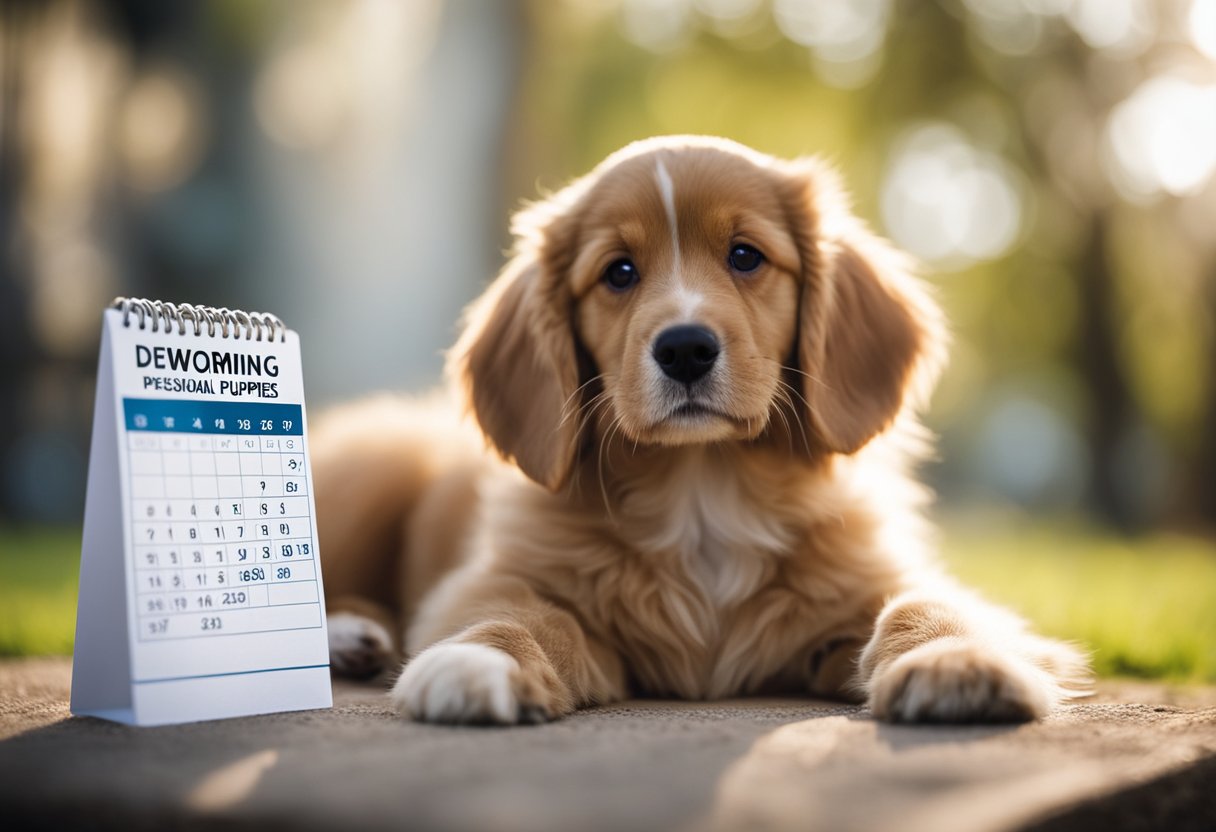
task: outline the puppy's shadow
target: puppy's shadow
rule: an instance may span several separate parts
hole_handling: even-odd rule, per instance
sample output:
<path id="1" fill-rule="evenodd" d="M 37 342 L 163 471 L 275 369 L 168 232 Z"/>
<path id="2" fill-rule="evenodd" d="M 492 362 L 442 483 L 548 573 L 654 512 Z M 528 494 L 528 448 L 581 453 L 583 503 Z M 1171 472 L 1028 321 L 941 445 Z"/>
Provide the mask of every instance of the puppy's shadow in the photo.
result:
<path id="1" fill-rule="evenodd" d="M 877 722 L 876 741 L 893 752 L 899 753 L 932 746 L 953 745 L 969 745 L 1006 736 L 1022 728 L 1025 724 L 945 724 L 937 723 L 915 724 L 894 724 Z M 872 716 L 867 712 L 854 718 L 872 720 Z"/>
<path id="2" fill-rule="evenodd" d="M 1031 723 L 1008 723 L 992 724 L 988 723 L 960 724 L 943 723 L 897 724 L 878 721 L 868 708 L 862 707 L 846 717 L 852 722 L 875 723 L 875 740 L 893 752 L 902 752 L 924 747 L 954 744 L 966 745 L 1008 735 Z"/>

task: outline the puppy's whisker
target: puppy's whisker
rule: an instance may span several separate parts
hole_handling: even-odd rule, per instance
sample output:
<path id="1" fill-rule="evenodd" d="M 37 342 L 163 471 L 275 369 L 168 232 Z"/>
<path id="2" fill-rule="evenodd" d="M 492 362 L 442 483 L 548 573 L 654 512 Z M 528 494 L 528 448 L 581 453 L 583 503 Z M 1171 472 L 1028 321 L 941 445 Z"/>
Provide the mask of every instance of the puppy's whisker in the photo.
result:
<path id="1" fill-rule="evenodd" d="M 580 427 L 585 427 L 588 419 L 596 410 L 604 400 L 606 394 L 601 392 L 588 401 L 581 409 L 576 412 L 581 420 Z"/>
<path id="2" fill-rule="evenodd" d="M 625 436 L 624 427 L 624 420 L 619 416 L 614 419 L 612 427 L 612 436 L 610 436 L 610 451 L 611 449 L 611 443 L 614 439 L 618 440 Z M 622 452 L 624 449 L 624 443 L 622 441 L 620 445 Z M 610 468 L 612 464 L 611 456 L 609 460 Z"/>
<path id="3" fill-rule="evenodd" d="M 813 409 L 810 404 L 801 391 L 782 379 L 778 379 L 778 384 L 783 388 L 789 391 L 789 393 L 797 397 L 800 402 L 806 407 L 808 411 Z M 793 407 L 793 401 L 790 401 L 791 407 Z"/>
<path id="4" fill-rule="evenodd" d="M 789 451 L 792 457 L 794 451 L 793 442 L 793 432 L 785 415 L 781 405 L 793 406 L 788 393 L 779 387 L 775 392 L 780 400 L 778 405 L 775 409 L 777 415 L 781 420 L 787 437 L 787 441 L 789 445 Z"/>
<path id="5" fill-rule="evenodd" d="M 787 437 L 787 441 L 789 445 L 789 450 L 792 456 L 794 451 L 793 442 L 793 430 L 785 411 L 787 407 L 790 411 L 794 411 L 794 405 L 789 393 L 780 383 L 775 392 L 775 397 L 777 401 L 775 407 L 776 415 L 781 419 L 782 425 Z"/>
<path id="6" fill-rule="evenodd" d="M 600 479 L 601 491 L 607 504 L 606 486 L 604 480 L 604 474 L 611 464 L 611 443 L 617 425 L 620 419 L 619 415 L 613 414 L 608 423 L 601 432 L 598 446 L 597 467 Z"/>
<path id="7" fill-rule="evenodd" d="M 760 360 L 775 364 L 781 371 L 787 371 L 806 378 L 830 392 L 835 392 L 832 387 L 818 377 L 808 372 L 763 355 L 753 356 L 753 360 Z M 786 389 L 796 397 L 806 407 L 808 411 L 813 409 L 803 393 L 784 379 L 779 377 L 776 380 L 779 386 Z M 794 409 L 792 400 L 790 409 Z"/>
<path id="8" fill-rule="evenodd" d="M 777 415 L 781 419 L 786 436 L 791 456 L 794 454 L 794 431 L 787 416 L 783 407 L 778 406 L 776 410 Z M 778 387 L 777 392 L 781 399 L 781 404 L 793 411 L 794 405 L 792 400 L 788 392 L 780 387 Z"/>
<path id="9" fill-rule="evenodd" d="M 611 503 L 608 498 L 603 469 L 604 469 L 603 456 L 607 432 L 600 437 L 597 455 L 597 473 L 601 496 L 603 503 L 610 525 L 614 526 L 617 525 L 613 515 Z"/>
<path id="10" fill-rule="evenodd" d="M 621 417 L 616 415 L 609 428 L 601 438 L 598 454 L 597 465 L 601 495 L 610 524 L 614 526 L 618 525 L 614 515 L 604 479 L 604 453 L 606 446 L 610 443 L 613 436 L 622 423 Z"/>
<path id="11" fill-rule="evenodd" d="M 796 404 L 799 403 L 809 411 L 813 409 L 801 391 L 786 382 L 779 382 L 779 389 L 781 389 L 792 412 L 796 408 Z"/>
<path id="12" fill-rule="evenodd" d="M 575 389 L 565 401 L 562 406 L 560 411 L 562 415 L 558 427 L 563 427 L 568 420 L 574 415 L 579 412 L 580 408 L 570 408 L 576 398 L 583 390 L 594 382 L 601 380 L 602 376 L 596 375 Z M 597 399 L 602 393 L 596 396 Z"/>
<path id="13" fill-rule="evenodd" d="M 611 404 L 611 400 L 607 390 L 601 390 L 583 407 L 577 411 L 579 420 L 578 431 L 580 433 L 587 429 L 601 409 Z M 574 485 L 581 488 L 581 468 L 576 467 Z"/>
<path id="14" fill-rule="evenodd" d="M 594 420 L 601 409 L 611 405 L 611 400 L 606 392 L 599 395 L 593 400 L 593 404 L 589 407 L 584 415 L 584 421 L 580 424 L 580 429 L 584 428 Z"/>
<path id="15" fill-rule="evenodd" d="M 761 360 L 775 365 L 781 370 L 787 371 L 805 377 L 814 382 L 830 390 L 832 389 L 823 379 L 811 373 L 794 366 L 788 365 L 776 359 L 762 355 L 755 355 L 751 360 Z"/>
<path id="16" fill-rule="evenodd" d="M 580 413 L 580 429 L 585 428 L 598 410 L 609 400 L 607 391 L 601 391 L 588 402 L 582 409 Z"/>
<path id="17" fill-rule="evenodd" d="M 810 404 L 800 392 L 787 382 L 779 379 L 779 390 L 781 390 L 792 412 L 796 410 L 791 394 L 798 397 L 808 411 L 811 410 Z M 805 431 L 800 430 L 796 433 L 801 437 L 803 444 L 808 456 L 813 456 L 812 451 Z M 796 432 L 791 428 L 789 428 L 791 435 Z"/>
<path id="18" fill-rule="evenodd" d="M 598 393 L 582 408 L 578 411 L 579 415 L 579 420 L 578 431 L 580 434 L 587 429 L 594 419 L 597 413 L 601 408 L 610 403 L 611 400 L 606 389 Z M 576 482 L 581 482 L 581 469 L 576 470 Z"/>
<path id="19" fill-rule="evenodd" d="M 805 377 L 820 386 L 831 392 L 835 392 L 833 388 L 829 385 L 821 378 L 801 369 L 780 363 L 776 362 L 780 368 Z"/>

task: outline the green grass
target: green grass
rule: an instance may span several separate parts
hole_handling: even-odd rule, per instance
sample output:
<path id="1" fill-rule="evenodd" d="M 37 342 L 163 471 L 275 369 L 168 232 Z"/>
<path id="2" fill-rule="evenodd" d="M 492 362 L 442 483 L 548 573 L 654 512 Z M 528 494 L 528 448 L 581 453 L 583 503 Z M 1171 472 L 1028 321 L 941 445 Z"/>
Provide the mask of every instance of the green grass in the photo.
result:
<path id="1" fill-rule="evenodd" d="M 1016 609 L 1046 634 L 1075 641 L 1091 652 L 1096 672 L 1102 676 L 1129 676 L 1184 682 L 1216 682 L 1216 543 L 1208 539 L 1163 535 L 1131 539 L 1070 527 L 1033 525 L 990 532 L 952 524 L 944 536 L 944 554 L 953 574 L 988 597 Z"/>
<path id="2" fill-rule="evenodd" d="M 0 656 L 48 655 L 71 654 L 74 638 L 81 533 L 77 530 L 17 530 L 0 527 Z"/>
<path id="3" fill-rule="evenodd" d="M 1021 612 L 1045 633 L 1079 642 L 1093 653 L 1096 670 L 1103 676 L 1133 676 L 1183 682 L 1216 682 L 1216 543 L 1204 539 L 1161 535 L 1130 539 L 1058 524 L 1012 526 L 948 522 L 943 537 L 946 560 L 954 574 L 989 597 Z M 0 656 L 70 654 L 73 642 L 80 537 L 77 531 L 20 530 L 0 528 Z"/>

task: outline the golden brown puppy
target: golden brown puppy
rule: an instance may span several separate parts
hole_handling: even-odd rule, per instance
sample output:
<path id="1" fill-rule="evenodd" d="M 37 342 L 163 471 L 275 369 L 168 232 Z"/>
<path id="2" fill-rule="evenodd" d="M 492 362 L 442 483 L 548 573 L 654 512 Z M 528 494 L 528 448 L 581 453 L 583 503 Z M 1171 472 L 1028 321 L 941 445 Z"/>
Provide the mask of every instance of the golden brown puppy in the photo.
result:
<path id="1" fill-rule="evenodd" d="M 907 472 L 927 444 L 915 420 L 944 359 L 941 314 L 901 257 L 854 218 L 834 176 L 814 160 L 780 161 L 724 140 L 684 137 L 641 141 L 611 156 L 592 173 L 515 217 L 516 255 L 473 308 L 448 362 L 455 388 L 497 456 L 446 401 L 375 400 L 335 412 L 316 432 L 314 464 L 324 575 L 331 602 L 331 651 L 336 669 L 374 673 L 401 650 L 410 657 L 390 694 L 401 714 L 428 721 L 513 723 L 544 720 L 634 694 L 702 699 L 760 692 L 791 692 L 864 699 L 878 718 L 897 721 L 1012 721 L 1039 717 L 1085 683 L 1086 663 L 1072 648 L 1028 633 L 1016 616 L 985 604 L 941 575 L 927 555 L 919 511 L 926 497 Z"/>

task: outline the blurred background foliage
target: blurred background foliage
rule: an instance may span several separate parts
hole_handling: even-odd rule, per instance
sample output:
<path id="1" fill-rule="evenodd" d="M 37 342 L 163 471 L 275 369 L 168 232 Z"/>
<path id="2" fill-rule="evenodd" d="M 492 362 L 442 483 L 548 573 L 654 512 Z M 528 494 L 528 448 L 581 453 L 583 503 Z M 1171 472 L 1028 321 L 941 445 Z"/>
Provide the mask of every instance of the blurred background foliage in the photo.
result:
<path id="1" fill-rule="evenodd" d="M 823 154 L 841 168 L 862 217 L 923 261 L 954 326 L 954 354 L 928 419 L 941 436 L 941 460 L 927 471 L 957 539 L 1009 554 L 973 559 L 974 579 L 1034 600 L 1051 582 L 1030 561 L 1057 565 L 1056 599 L 1106 574 L 1132 591 L 1165 570 L 1197 595 L 1179 608 L 1204 620 L 1181 630 L 1214 635 L 1216 475 L 1216 0 L 439 0 L 322 2 L 0 0 L 0 346 L 0 512 L 2 557 L 14 564 L 31 533 L 13 525 L 80 523 L 101 307 L 118 293 L 273 311 L 302 333 L 309 403 L 315 408 L 376 388 L 417 389 L 435 384 L 460 311 L 502 263 L 510 210 L 584 172 L 628 141 L 662 133 L 717 133 L 781 156 Z M 1213 637 L 1183 672 L 1216 679 Z M 1139 547 L 1148 569 L 1120 568 L 1119 546 Z M 1109 616 L 1128 616 L 1112 588 Z M 1179 540 L 1187 556 L 1157 556 Z M 1060 536 L 1022 533 L 1036 523 Z M 1060 634 L 1094 638 L 1064 623 Z M 967 535 L 979 517 L 987 535 Z"/>

